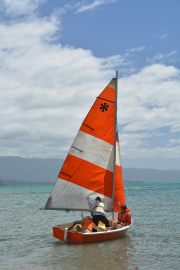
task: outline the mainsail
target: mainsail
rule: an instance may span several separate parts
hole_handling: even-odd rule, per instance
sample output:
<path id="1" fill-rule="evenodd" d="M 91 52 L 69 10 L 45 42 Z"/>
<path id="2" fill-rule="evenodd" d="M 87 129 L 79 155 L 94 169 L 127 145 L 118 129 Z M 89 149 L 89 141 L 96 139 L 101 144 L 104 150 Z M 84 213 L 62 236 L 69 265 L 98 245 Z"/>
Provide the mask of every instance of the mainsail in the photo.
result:
<path id="1" fill-rule="evenodd" d="M 118 135 L 116 135 L 116 122 L 117 104 L 116 100 L 117 96 L 117 78 L 113 78 L 110 82 L 97 98 L 83 122 L 58 175 L 58 179 L 50 196 L 46 204 L 45 209 L 82 210 L 88 210 L 89 207 L 87 198 L 93 198 L 100 196 L 103 200 L 106 211 L 119 211 L 120 205 L 125 204 L 125 198 L 120 159 Z"/>

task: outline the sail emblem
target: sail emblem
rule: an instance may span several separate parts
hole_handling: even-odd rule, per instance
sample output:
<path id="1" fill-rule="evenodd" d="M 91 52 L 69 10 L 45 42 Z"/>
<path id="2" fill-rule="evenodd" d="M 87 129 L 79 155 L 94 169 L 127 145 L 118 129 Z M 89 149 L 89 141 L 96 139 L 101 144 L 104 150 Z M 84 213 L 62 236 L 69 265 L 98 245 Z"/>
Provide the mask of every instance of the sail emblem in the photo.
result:
<path id="1" fill-rule="evenodd" d="M 100 108 L 101 111 L 103 112 L 108 110 L 109 106 L 107 103 L 101 103 Z"/>

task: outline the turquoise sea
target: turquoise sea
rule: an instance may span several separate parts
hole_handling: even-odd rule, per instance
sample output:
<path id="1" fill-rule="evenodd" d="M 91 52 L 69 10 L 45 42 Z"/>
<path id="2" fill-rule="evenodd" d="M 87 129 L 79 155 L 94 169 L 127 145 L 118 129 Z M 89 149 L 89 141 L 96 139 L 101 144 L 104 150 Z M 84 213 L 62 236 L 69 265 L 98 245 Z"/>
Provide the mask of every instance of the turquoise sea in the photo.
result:
<path id="1" fill-rule="evenodd" d="M 180 183 L 125 183 L 127 202 L 128 206 L 132 209 L 133 217 L 133 224 L 126 237 L 113 241 L 81 245 L 65 245 L 54 239 L 51 235 L 51 226 L 75 219 L 80 218 L 80 213 L 67 213 L 59 211 L 45 210 L 40 209 L 44 206 L 52 187 L 51 185 L 30 185 L 0 186 L 0 269 L 4 270 L 35 269 L 39 270 L 43 269 L 54 270 L 74 270 L 78 269 L 109 270 L 160 270 L 171 270 L 180 269 Z"/>

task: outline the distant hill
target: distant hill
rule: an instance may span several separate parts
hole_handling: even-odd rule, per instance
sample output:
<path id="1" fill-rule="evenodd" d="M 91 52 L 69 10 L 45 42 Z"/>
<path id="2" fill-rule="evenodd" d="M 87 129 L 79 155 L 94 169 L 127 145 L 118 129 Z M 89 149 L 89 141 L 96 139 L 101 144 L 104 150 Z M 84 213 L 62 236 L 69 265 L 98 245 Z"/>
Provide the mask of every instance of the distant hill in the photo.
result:
<path id="1" fill-rule="evenodd" d="M 58 173 L 62 164 L 63 160 L 53 159 L 27 158 L 15 157 L 0 157 L 0 185 L 4 184 L 19 183 L 53 183 L 56 181 Z M 160 170 L 152 169 L 130 168 L 123 168 L 123 176 L 125 181 L 131 181 L 154 182 L 180 182 L 180 170 Z"/>
<path id="2" fill-rule="evenodd" d="M 0 157 L 0 177 L 1 183 L 20 183 L 18 182 L 27 183 L 45 183 L 50 182 L 48 183 L 53 183 L 56 181 L 58 173 L 62 164 L 62 160 L 52 159 L 28 158 L 14 157 L 13 157 Z"/>
<path id="3" fill-rule="evenodd" d="M 124 168 L 123 171 L 123 175 L 125 180 L 128 181 L 133 181 L 152 182 L 180 182 L 180 170 L 162 170 L 152 169 L 134 168 Z"/>

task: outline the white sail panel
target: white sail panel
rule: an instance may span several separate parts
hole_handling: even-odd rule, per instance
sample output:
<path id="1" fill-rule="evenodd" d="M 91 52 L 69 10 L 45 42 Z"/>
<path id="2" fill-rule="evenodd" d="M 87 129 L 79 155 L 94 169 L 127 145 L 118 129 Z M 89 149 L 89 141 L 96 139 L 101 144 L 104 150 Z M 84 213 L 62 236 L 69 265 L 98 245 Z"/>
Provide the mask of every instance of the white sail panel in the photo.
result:
<path id="1" fill-rule="evenodd" d="M 119 212 L 120 208 L 120 206 L 126 204 L 125 194 L 123 180 L 122 170 L 120 156 L 120 147 L 118 135 L 117 133 L 116 150 L 116 174 L 115 189 L 115 193 L 114 210 L 115 212 Z"/>
<path id="2" fill-rule="evenodd" d="M 81 131 L 79 131 L 73 143 L 69 152 L 69 154 L 73 155 L 83 160 L 85 160 L 110 171 L 113 172 L 114 167 L 113 163 L 114 153 L 114 146 L 98 138 L 88 134 Z"/>
<path id="3" fill-rule="evenodd" d="M 117 165 L 121 166 L 120 153 L 120 145 L 118 140 L 116 143 L 116 165 Z"/>
<path id="4" fill-rule="evenodd" d="M 105 211 L 110 211 L 112 208 L 112 201 L 109 197 L 105 196 L 96 192 L 92 192 L 92 190 L 89 190 L 85 188 L 72 183 L 64 180 L 63 179 L 59 179 L 56 183 L 54 189 L 49 198 L 46 204 L 45 209 L 62 209 L 64 210 L 68 209 L 75 210 L 89 210 L 88 200 L 87 197 L 94 199 L 98 196 L 101 197 L 103 202 L 105 206 Z"/>

